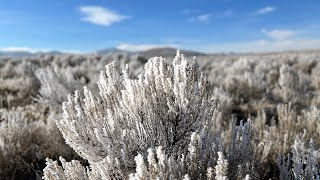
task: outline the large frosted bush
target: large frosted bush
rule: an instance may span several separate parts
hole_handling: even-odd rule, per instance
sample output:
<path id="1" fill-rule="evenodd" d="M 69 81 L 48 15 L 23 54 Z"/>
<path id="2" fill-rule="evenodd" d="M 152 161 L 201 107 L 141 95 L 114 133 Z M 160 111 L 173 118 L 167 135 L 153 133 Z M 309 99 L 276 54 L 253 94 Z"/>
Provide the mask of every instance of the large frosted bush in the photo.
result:
<path id="1" fill-rule="evenodd" d="M 107 168 L 111 164 L 118 164 L 113 167 L 119 169 L 119 176 L 131 172 L 131 168 L 135 168 L 135 156 L 139 154 L 146 155 L 149 148 L 155 148 L 160 146 L 174 158 L 182 154 L 187 153 L 191 134 L 196 132 L 203 142 L 203 146 L 211 146 L 212 142 L 207 142 L 210 128 L 213 113 L 216 103 L 209 90 L 207 81 L 204 76 L 200 73 L 197 62 L 189 63 L 178 50 L 177 55 L 172 65 L 168 65 L 163 58 L 158 57 L 150 59 L 145 66 L 143 73 L 139 75 L 137 79 L 129 79 L 128 66 L 121 70 L 118 64 L 114 62 L 106 66 L 104 71 L 101 72 L 98 84 L 100 92 L 100 96 L 96 97 L 86 86 L 84 89 L 84 97 L 81 97 L 80 92 L 76 91 L 68 96 L 68 101 L 63 103 L 63 118 L 57 124 L 68 144 L 81 156 L 92 164 L 107 163 L 105 167 L 107 169 L 105 173 L 112 177 L 118 176 L 116 175 L 112 175 L 112 168 Z M 114 158 L 116 159 L 115 163 L 110 163 Z"/>

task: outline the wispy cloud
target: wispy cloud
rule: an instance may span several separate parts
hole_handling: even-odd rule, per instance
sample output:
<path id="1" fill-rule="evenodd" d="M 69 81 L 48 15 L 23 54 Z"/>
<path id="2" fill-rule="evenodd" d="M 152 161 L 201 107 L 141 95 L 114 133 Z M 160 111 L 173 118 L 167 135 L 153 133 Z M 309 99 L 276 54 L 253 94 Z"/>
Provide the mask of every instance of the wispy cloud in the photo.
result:
<path id="1" fill-rule="evenodd" d="M 116 48 L 121 50 L 134 51 L 143 51 L 155 48 L 168 47 L 179 47 L 179 45 L 173 44 L 129 44 L 123 43 L 125 44 L 119 44 Z"/>
<path id="2" fill-rule="evenodd" d="M 196 9 L 185 9 L 181 11 L 181 14 L 188 15 L 193 14 L 201 12 L 200 11 Z"/>
<path id="3" fill-rule="evenodd" d="M 83 15 L 82 20 L 93 24 L 104 26 L 109 26 L 114 23 L 119 22 L 128 18 L 128 16 L 123 15 L 119 14 L 116 12 L 106 8 L 99 6 L 81 6 L 79 9 L 80 11 Z"/>
<path id="4" fill-rule="evenodd" d="M 303 39 L 291 39 L 278 41 L 270 40 L 265 40 L 265 39 L 243 42 L 235 42 L 220 44 L 209 45 L 206 49 L 208 49 L 206 51 L 211 53 L 222 52 L 266 52 L 292 50 L 297 50 L 314 49 L 320 47 L 320 39 L 305 39 L 301 38 Z"/>
<path id="5" fill-rule="evenodd" d="M 12 46 L 10 47 L 0 48 L 0 51 L 13 52 L 29 52 L 33 53 L 38 52 L 47 52 L 51 50 L 45 49 L 40 49 L 36 48 L 24 47 Z"/>
<path id="6" fill-rule="evenodd" d="M 198 21 L 203 22 L 208 22 L 210 19 L 211 15 L 209 14 L 205 14 L 197 16 Z"/>
<path id="7" fill-rule="evenodd" d="M 191 17 L 187 20 L 190 22 L 196 22 L 205 23 L 209 23 L 211 16 L 211 14 L 200 14 L 202 15 L 194 16 Z"/>
<path id="8" fill-rule="evenodd" d="M 199 11 L 187 9 L 186 9 L 182 11 L 182 15 L 183 14 L 188 16 L 187 21 L 193 23 L 197 22 L 198 23 L 209 24 L 212 19 L 216 19 L 232 17 L 234 12 L 230 9 L 227 9 L 223 11 L 212 13 L 199 13 Z"/>
<path id="9" fill-rule="evenodd" d="M 261 30 L 265 37 L 264 38 L 250 41 L 235 42 L 225 43 L 221 44 L 207 45 L 207 51 L 210 52 L 257 52 L 276 51 L 289 50 L 310 49 L 314 49 L 320 47 L 320 39 L 316 38 L 308 38 L 301 36 L 300 31 L 296 31 L 288 29 L 284 30 L 285 29 L 276 29 L 272 30 Z"/>
<path id="10" fill-rule="evenodd" d="M 276 7 L 271 6 L 268 6 L 264 7 L 253 12 L 254 15 L 262 15 L 270 13 L 275 11 L 276 9 Z"/>
<path id="11" fill-rule="evenodd" d="M 276 29 L 268 31 L 263 29 L 262 32 L 270 38 L 274 39 L 275 40 L 283 40 L 288 39 L 298 34 L 297 33 L 297 32 L 293 30 L 283 29 Z"/>
<path id="12" fill-rule="evenodd" d="M 24 46 L 8 46 L 10 47 L 6 47 L 0 48 L 0 51 L 7 52 L 24 52 L 33 53 L 37 53 L 42 52 L 40 53 L 45 53 L 53 51 L 57 51 L 56 50 L 43 48 L 36 48 Z M 88 53 L 83 51 L 77 50 L 60 50 L 58 51 L 63 53 L 78 54 L 83 54 Z"/>

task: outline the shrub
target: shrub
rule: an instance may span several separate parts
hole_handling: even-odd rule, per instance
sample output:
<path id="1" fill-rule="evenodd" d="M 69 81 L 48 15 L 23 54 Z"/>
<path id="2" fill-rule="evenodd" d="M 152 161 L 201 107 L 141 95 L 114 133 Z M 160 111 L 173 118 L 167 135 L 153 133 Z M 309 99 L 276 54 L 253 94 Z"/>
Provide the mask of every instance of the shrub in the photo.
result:
<path id="1" fill-rule="evenodd" d="M 80 94 L 77 90 L 74 95 L 68 95 L 68 101 L 63 103 L 63 119 L 57 122 L 57 124 L 67 142 L 78 154 L 92 163 L 98 162 L 107 157 L 117 157 L 127 170 L 134 167 L 134 157 L 139 153 L 145 154 L 147 149 L 151 147 L 162 146 L 168 152 L 174 154 L 180 154 L 186 152 L 188 140 L 192 132 L 202 133 L 204 137 L 210 127 L 213 111 L 216 103 L 209 92 L 208 83 L 203 75 L 199 72 L 197 63 L 189 64 L 183 56 L 178 53 L 172 65 L 168 66 L 162 58 L 152 58 L 145 66 L 144 72 L 138 78 L 133 80 L 129 79 L 128 68 L 120 69 L 116 62 L 114 62 L 106 66 L 105 71 L 101 71 L 99 83 L 100 97 L 95 97 L 88 88 L 84 87 L 84 98 L 80 98 Z"/>
<path id="2" fill-rule="evenodd" d="M 27 108 L 24 109 L 20 107 L 9 111 L 1 109 L 0 114 L 1 120 L 0 127 L 0 177 L 5 177 L 13 179 L 41 179 L 43 169 L 46 157 L 57 158 L 60 154 L 69 157 L 75 153 L 68 147 L 64 143 L 60 133 L 56 129 L 55 125 L 50 120 L 46 123 L 43 119 L 43 114 L 41 114 L 41 109 L 37 109 L 38 113 L 29 114 Z"/>

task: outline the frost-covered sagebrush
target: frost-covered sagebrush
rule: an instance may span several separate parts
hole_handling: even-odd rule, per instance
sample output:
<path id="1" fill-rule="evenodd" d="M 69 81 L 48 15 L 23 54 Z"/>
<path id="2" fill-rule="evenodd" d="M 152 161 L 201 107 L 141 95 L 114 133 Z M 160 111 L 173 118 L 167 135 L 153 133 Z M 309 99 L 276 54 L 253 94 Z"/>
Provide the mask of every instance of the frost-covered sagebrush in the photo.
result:
<path id="1" fill-rule="evenodd" d="M 42 69 L 38 69 L 35 74 L 41 84 L 41 88 L 39 90 L 39 94 L 40 94 L 37 99 L 39 101 L 43 103 L 50 103 L 56 105 L 60 105 L 64 100 L 67 96 L 67 95 L 75 90 L 80 87 L 81 83 L 82 84 L 80 80 L 76 81 L 72 73 L 72 69 L 70 68 L 63 69 L 58 67 L 59 66 L 54 66 L 53 68 L 49 68 L 49 67 Z"/>
<path id="2" fill-rule="evenodd" d="M 319 162 L 319 150 L 315 150 L 314 143 L 313 139 L 310 139 L 309 144 L 309 148 L 305 148 L 305 142 L 300 138 L 302 137 L 297 136 L 293 145 L 292 146 L 292 155 L 288 154 L 286 158 L 286 156 L 280 157 L 278 159 L 278 166 L 280 173 L 280 179 L 282 180 L 295 179 L 320 179 Z M 303 137 L 305 133 L 303 135 L 299 135 Z"/>
<path id="3" fill-rule="evenodd" d="M 41 171 L 46 157 L 56 158 L 60 155 L 68 156 L 73 153 L 72 149 L 64 144 L 63 139 L 53 123 L 53 120 L 46 122 L 42 119 L 44 119 L 41 107 L 36 110 L 34 109 L 20 107 L 9 111 L 2 109 L 0 111 L 0 173 L 0 179 L 6 179 L 5 177 L 12 179 L 41 179 L 42 173 Z M 38 113 L 31 114 L 30 111 L 32 112 L 37 111 Z"/>
<path id="4" fill-rule="evenodd" d="M 101 95 L 96 98 L 88 88 L 84 87 L 84 98 L 81 97 L 80 92 L 76 91 L 73 95 L 68 95 L 68 101 L 63 103 L 63 119 L 57 122 L 59 128 L 67 142 L 79 155 L 88 160 L 90 164 L 105 163 L 104 172 L 109 177 L 120 177 L 127 176 L 136 166 L 134 160 L 136 155 L 141 154 L 146 156 L 148 148 L 154 148 L 160 146 L 175 159 L 181 154 L 187 153 L 190 135 L 194 132 L 199 134 L 199 139 L 203 146 L 211 146 L 212 142 L 207 142 L 213 113 L 216 103 L 209 90 L 207 81 L 203 75 L 199 72 L 199 68 L 197 62 L 190 64 L 179 52 L 170 67 L 163 58 L 156 57 L 148 61 L 143 72 L 137 79 L 129 79 L 128 68 L 120 69 L 116 61 L 106 66 L 105 71 L 101 72 L 98 84 Z M 120 172 L 113 174 L 115 168 Z"/>

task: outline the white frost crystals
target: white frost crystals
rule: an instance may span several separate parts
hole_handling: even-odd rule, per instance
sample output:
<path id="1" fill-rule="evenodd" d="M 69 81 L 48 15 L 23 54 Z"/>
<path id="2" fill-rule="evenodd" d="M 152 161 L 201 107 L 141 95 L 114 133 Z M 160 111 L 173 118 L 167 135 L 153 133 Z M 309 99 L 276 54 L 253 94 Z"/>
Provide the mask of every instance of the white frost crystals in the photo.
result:
<path id="1" fill-rule="evenodd" d="M 101 72 L 98 84 L 100 96 L 96 97 L 88 88 L 84 88 L 84 98 L 79 91 L 69 95 L 67 102 L 63 102 L 63 119 L 56 122 L 67 143 L 83 158 L 88 160 L 91 169 L 86 177 L 90 179 L 121 178 L 129 178 L 129 173 L 132 179 L 144 179 L 141 175 L 147 172 L 144 160 L 148 159 L 152 177 L 175 178 L 182 177 L 188 174 L 192 179 L 200 175 L 203 179 L 208 170 L 198 171 L 191 171 L 192 166 L 196 169 L 200 166 L 215 165 L 217 153 L 209 153 L 216 147 L 209 131 L 216 102 L 209 91 L 207 79 L 200 73 L 197 62 L 189 63 L 183 55 L 178 51 L 172 65 L 168 65 L 162 57 L 151 58 L 145 66 L 143 73 L 139 75 L 137 79 L 130 79 L 128 68 L 121 69 L 115 61 L 105 67 L 105 71 Z M 54 168 L 53 161 L 47 160 L 47 167 L 44 171 L 44 179 L 54 179 Z M 161 158 L 155 158 L 152 150 L 161 146 L 163 150 L 163 157 L 166 161 L 161 164 Z M 179 168 L 184 174 L 177 173 L 169 176 L 168 174 L 176 164 L 180 164 Z M 74 163 L 64 165 L 64 169 L 70 171 L 75 168 Z M 192 133 L 197 139 L 195 144 L 189 141 Z M 190 153 L 190 142 L 193 147 Z M 131 175 L 136 168 L 136 173 Z M 157 149 L 157 156 L 160 155 Z M 184 159 L 184 154 L 188 159 Z"/>

